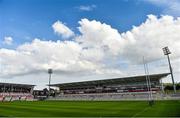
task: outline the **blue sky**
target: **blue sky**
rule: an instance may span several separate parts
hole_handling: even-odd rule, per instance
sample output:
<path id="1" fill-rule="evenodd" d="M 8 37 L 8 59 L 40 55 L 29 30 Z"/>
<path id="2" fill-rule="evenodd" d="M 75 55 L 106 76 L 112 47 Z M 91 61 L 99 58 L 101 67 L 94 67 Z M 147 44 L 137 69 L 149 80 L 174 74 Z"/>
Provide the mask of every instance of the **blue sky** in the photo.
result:
<path id="1" fill-rule="evenodd" d="M 96 79 L 107 78 L 144 74 L 142 61 L 142 57 L 145 57 L 149 65 L 150 73 L 160 73 L 169 72 L 166 58 L 163 54 L 162 47 L 169 46 L 171 52 L 172 64 L 175 75 L 175 82 L 179 81 L 180 71 L 180 49 L 179 51 L 180 43 L 180 0 L 93 0 L 0 0 L 0 77 L 1 81 L 20 83 L 31 83 L 43 87 L 47 84 L 47 68 L 53 68 L 55 72 L 53 74 L 53 83 L 78 81 Z M 171 82 L 169 77 L 166 82 Z"/>
<path id="2" fill-rule="evenodd" d="M 59 20 L 63 22 L 75 32 L 78 33 L 77 27 L 79 26 L 78 21 L 83 18 L 86 18 L 90 20 L 94 19 L 108 24 L 122 32 L 126 31 L 131 29 L 133 25 L 140 25 L 146 19 L 148 14 L 160 15 L 162 11 L 161 8 L 143 1 L 135 0 L 105 0 L 107 1 L 101 0 L 17 0 L 0 0 L 0 38 L 2 41 L 5 36 L 11 36 L 15 41 L 14 47 L 21 43 L 28 42 L 35 38 L 40 38 L 46 40 L 55 40 L 60 38 L 56 34 L 55 36 L 51 26 L 55 21 Z M 90 6 L 95 4 L 95 8 L 89 11 L 80 10 L 79 7 L 82 6 Z"/>

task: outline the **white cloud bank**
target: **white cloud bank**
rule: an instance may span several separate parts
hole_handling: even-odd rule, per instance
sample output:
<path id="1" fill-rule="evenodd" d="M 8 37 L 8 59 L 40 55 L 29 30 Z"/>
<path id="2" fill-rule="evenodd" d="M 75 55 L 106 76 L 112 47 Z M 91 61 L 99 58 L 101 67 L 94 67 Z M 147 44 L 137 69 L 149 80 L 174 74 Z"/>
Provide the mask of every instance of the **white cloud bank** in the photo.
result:
<path id="1" fill-rule="evenodd" d="M 122 34 L 122 37 L 127 40 L 127 44 L 125 47 L 124 51 L 125 57 L 127 57 L 132 61 L 138 61 L 139 56 L 141 58 L 143 55 L 150 61 L 156 60 L 162 58 L 162 48 L 165 46 L 169 46 L 170 50 L 172 51 L 172 55 L 171 56 L 175 57 L 175 58 L 180 56 L 180 48 L 178 48 L 180 45 L 180 22 L 180 18 L 178 18 L 176 19 L 171 16 L 162 16 L 162 17 L 158 19 L 156 16 L 152 15 L 148 15 L 148 19 L 143 23 L 139 26 L 135 27 L 135 25 L 132 30 Z"/>
<path id="2" fill-rule="evenodd" d="M 13 41 L 13 38 L 9 36 L 8 36 L 4 37 L 4 39 L 3 44 L 8 45 L 12 45 Z"/>
<path id="3" fill-rule="evenodd" d="M 21 45 L 14 50 L 6 49 L 0 49 L 0 60 L 2 67 L 1 71 L 0 76 L 5 78 L 9 77 L 9 78 L 13 77 L 16 78 L 24 76 L 34 75 L 33 78 L 35 80 L 41 78 L 44 82 L 42 75 L 49 68 L 53 68 L 55 71 L 54 79 L 54 83 L 59 81 L 63 82 L 72 81 L 80 81 L 82 76 L 87 79 L 88 77 L 93 75 L 94 78 L 98 79 L 98 75 L 103 75 L 103 77 L 111 77 L 125 75 L 129 74 L 133 64 L 141 64 L 143 55 L 149 62 L 156 60 L 164 58 L 162 50 L 163 46 L 168 46 L 172 52 L 171 56 L 176 60 L 178 60 L 180 56 L 180 18 L 176 18 L 176 19 L 171 16 L 163 16 L 159 18 L 153 15 L 149 15 L 146 21 L 139 26 L 135 26 L 129 31 L 123 33 L 119 33 L 117 29 L 112 28 L 111 26 L 101 22 L 94 20 L 90 21 L 87 19 L 83 19 L 79 22 L 80 26 L 78 28 L 81 34 L 77 36 L 76 35 L 72 41 L 43 41 L 39 39 L 35 39 L 30 43 L 26 43 Z M 157 70 L 157 72 L 164 71 L 168 71 L 162 67 L 155 64 L 151 70 Z M 174 71 L 179 72 L 179 66 L 174 67 Z M 60 30 L 62 35 L 67 35 L 67 33 Z M 175 61 L 177 62 L 172 65 L 179 65 L 179 61 Z M 127 62 L 128 66 L 124 64 L 121 64 L 121 62 Z M 140 73 L 144 72 L 142 68 Z M 58 20 L 57 24 L 61 24 Z M 123 71 L 127 69 L 127 72 Z M 39 74 L 39 76 L 34 76 Z"/>

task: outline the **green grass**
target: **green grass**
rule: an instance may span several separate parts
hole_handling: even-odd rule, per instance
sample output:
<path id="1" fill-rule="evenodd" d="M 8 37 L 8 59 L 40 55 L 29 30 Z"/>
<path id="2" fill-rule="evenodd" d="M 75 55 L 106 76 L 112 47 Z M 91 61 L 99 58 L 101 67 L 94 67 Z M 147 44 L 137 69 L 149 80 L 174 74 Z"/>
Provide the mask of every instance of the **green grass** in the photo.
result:
<path id="1" fill-rule="evenodd" d="M 26 102 L 0 102 L 0 116 L 3 117 L 10 116 L 16 117 L 27 116 L 32 117 L 37 116 L 35 117 L 53 116 L 70 117 L 74 116 L 79 117 L 85 116 L 90 117 L 116 116 L 129 117 L 142 116 L 146 116 L 153 117 L 151 116 L 164 117 L 170 116 L 173 117 L 180 117 L 180 100 L 176 100 L 178 101 L 156 101 L 154 106 L 150 107 L 146 101 L 46 101 Z"/>

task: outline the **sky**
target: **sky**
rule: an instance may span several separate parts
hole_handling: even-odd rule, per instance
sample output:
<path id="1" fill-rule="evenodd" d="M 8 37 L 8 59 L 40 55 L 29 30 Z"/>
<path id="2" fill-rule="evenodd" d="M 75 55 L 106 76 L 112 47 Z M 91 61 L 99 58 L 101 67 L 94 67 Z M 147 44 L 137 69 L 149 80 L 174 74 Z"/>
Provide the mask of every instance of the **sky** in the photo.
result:
<path id="1" fill-rule="evenodd" d="M 144 74 L 143 61 L 143 57 L 148 65 L 150 74 L 169 72 L 168 67 L 167 58 L 163 55 L 162 48 L 168 46 L 172 53 L 170 56 L 175 78 L 175 82 L 180 82 L 180 48 L 180 0 L 125 0 L 74 0 L 0 0 L 0 82 L 7 82 L 33 84 L 36 85 L 36 89 L 40 89 L 46 87 L 48 80 L 48 76 L 47 72 L 48 68 L 53 68 L 52 83 L 61 83 L 102 79 L 117 77 L 140 75 Z M 171 77 L 164 78 L 162 82 L 171 82 Z"/>

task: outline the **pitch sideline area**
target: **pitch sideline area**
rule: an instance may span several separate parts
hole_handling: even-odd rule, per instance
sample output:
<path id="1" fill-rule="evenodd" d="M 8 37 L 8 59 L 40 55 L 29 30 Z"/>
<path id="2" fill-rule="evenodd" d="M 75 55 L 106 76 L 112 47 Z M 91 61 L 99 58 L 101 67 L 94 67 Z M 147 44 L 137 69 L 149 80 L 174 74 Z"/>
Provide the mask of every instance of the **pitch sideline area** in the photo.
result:
<path id="1" fill-rule="evenodd" d="M 151 117 L 151 116 L 164 117 L 170 116 L 171 117 L 176 117 L 180 116 L 180 100 L 174 100 L 170 101 L 155 101 L 155 105 L 151 107 L 149 106 L 148 105 L 147 101 L 39 101 L 29 102 L 25 101 L 9 102 L 0 102 L 0 116 L 3 117 L 9 116 L 16 117 L 26 116 L 30 117 L 51 116 L 72 117 L 72 116 L 79 117 L 85 116 L 88 117 L 103 117 L 112 116 L 116 117 L 120 116 L 125 117 L 146 116 Z"/>

